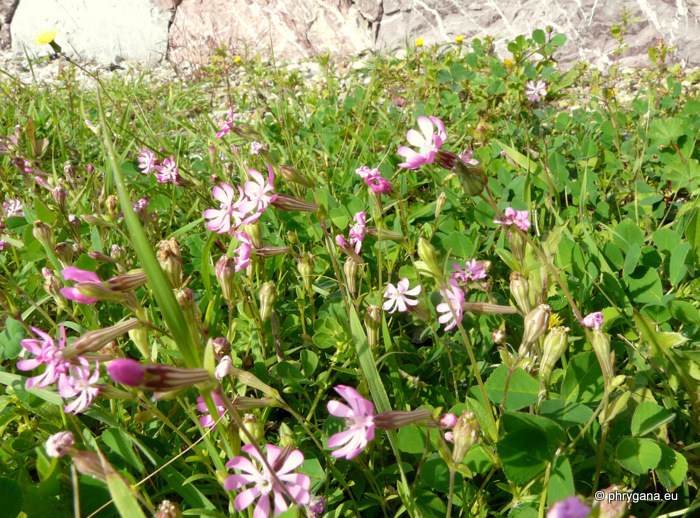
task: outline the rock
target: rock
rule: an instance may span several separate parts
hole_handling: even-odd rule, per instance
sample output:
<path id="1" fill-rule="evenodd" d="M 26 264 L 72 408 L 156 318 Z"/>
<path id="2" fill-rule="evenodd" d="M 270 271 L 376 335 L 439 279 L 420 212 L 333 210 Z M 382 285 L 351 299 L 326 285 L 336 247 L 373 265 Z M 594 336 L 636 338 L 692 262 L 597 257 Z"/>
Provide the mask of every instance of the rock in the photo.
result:
<path id="1" fill-rule="evenodd" d="M 0 49 L 4 50 L 10 48 L 11 44 L 10 29 L 10 24 L 19 1 L 20 0 L 0 0 Z"/>
<path id="2" fill-rule="evenodd" d="M 270 56 L 269 47 L 273 43 L 275 58 L 290 59 L 301 56 L 312 56 L 330 52 L 336 54 L 350 54 L 373 47 L 369 23 L 350 0 L 183 0 L 178 8 L 170 30 L 168 58 L 175 63 L 206 63 L 213 50 L 225 44 L 233 55 L 260 52 Z"/>
<path id="3" fill-rule="evenodd" d="M 39 45 L 34 41 L 37 34 L 52 28 L 56 30 L 56 41 L 68 55 L 75 56 L 83 60 L 96 60 L 107 63 L 115 62 L 116 58 L 137 60 L 145 62 L 158 62 L 166 56 L 170 13 L 165 10 L 154 0 L 105 0 L 84 2 L 55 0 L 20 0 L 11 24 L 12 50 L 19 55 L 24 55 L 25 50 L 31 55 L 45 55 L 53 51 L 48 45 Z"/>

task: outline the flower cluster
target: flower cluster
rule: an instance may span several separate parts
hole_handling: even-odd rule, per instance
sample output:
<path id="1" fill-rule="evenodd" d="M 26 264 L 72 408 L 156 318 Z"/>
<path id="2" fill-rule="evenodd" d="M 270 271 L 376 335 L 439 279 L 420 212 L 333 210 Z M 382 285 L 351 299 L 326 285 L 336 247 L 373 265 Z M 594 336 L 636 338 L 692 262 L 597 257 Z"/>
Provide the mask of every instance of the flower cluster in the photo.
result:
<path id="1" fill-rule="evenodd" d="M 529 217 L 529 211 L 517 211 L 508 206 L 503 212 L 505 218 L 495 218 L 494 223 L 505 226 L 514 225 L 524 232 L 528 231 L 531 225 Z"/>
<path id="2" fill-rule="evenodd" d="M 373 193 L 378 194 L 387 194 L 391 192 L 392 187 L 389 181 L 381 176 L 381 174 L 377 168 L 370 169 L 368 166 L 362 166 L 355 170 L 356 174 L 362 178 Z"/>
<path id="3" fill-rule="evenodd" d="M 158 182 L 163 183 L 171 182 L 178 186 L 184 183 L 180 176 L 174 155 L 161 161 L 157 159 L 155 153 L 148 149 L 143 149 L 138 156 L 138 167 L 142 173 L 147 175 L 153 172 Z"/>
<path id="4" fill-rule="evenodd" d="M 466 262 L 465 268 L 463 271 L 457 263 L 452 263 L 453 268 L 455 268 L 456 272 L 452 273 L 452 278 L 462 282 L 466 282 L 483 279 L 486 277 L 485 263 L 476 261 L 476 259 L 472 259 Z"/>

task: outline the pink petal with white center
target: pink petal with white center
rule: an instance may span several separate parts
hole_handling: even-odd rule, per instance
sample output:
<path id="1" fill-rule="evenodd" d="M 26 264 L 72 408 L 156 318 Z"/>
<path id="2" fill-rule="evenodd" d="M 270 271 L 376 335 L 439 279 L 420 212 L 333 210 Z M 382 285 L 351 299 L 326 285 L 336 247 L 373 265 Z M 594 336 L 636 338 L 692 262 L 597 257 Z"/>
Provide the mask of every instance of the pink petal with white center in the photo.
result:
<path id="1" fill-rule="evenodd" d="M 228 476 L 224 483 L 224 489 L 229 490 L 237 490 L 251 483 L 256 483 L 256 477 L 250 475 L 236 474 Z"/>

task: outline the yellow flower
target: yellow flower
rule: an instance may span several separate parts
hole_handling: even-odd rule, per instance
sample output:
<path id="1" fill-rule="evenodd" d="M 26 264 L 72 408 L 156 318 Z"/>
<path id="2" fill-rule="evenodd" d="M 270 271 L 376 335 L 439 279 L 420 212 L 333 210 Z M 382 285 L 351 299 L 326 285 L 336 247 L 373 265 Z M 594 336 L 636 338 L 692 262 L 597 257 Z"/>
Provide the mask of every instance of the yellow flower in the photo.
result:
<path id="1" fill-rule="evenodd" d="M 550 316 L 549 324 L 548 328 L 551 329 L 555 327 L 559 326 L 563 323 L 563 319 L 557 314 L 555 313 L 551 313 Z"/>
<path id="2" fill-rule="evenodd" d="M 56 36 L 56 32 L 55 28 L 51 28 L 51 29 L 43 31 L 37 34 L 35 38 L 35 42 L 40 45 L 44 45 L 49 44 L 54 40 Z"/>
<path id="3" fill-rule="evenodd" d="M 241 56 L 236 56 L 233 60 L 234 63 L 239 63 L 241 60 Z"/>
<path id="4" fill-rule="evenodd" d="M 505 59 L 504 61 L 504 65 L 509 68 L 512 67 L 513 64 L 511 60 L 509 59 Z"/>
<path id="5" fill-rule="evenodd" d="M 464 35 L 460 34 L 454 38 L 454 40 L 456 43 L 460 44 L 462 43 L 464 39 Z"/>
<path id="6" fill-rule="evenodd" d="M 424 38 L 421 37 L 421 38 L 416 39 L 415 44 L 416 47 L 422 47 L 424 43 Z"/>

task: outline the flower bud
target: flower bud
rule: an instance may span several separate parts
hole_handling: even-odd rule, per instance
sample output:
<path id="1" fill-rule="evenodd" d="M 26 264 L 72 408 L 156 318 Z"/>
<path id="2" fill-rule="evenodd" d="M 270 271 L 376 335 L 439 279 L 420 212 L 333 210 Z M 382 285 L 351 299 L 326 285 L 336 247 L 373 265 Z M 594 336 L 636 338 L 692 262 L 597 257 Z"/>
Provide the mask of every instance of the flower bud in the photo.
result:
<path id="1" fill-rule="evenodd" d="M 526 315 L 532 310 L 529 299 L 529 284 L 526 278 L 522 277 L 521 274 L 516 271 L 510 275 L 510 289 L 511 295 L 521 312 Z"/>
<path id="2" fill-rule="evenodd" d="M 140 321 L 134 317 L 125 321 L 103 329 L 99 329 L 87 332 L 63 349 L 63 355 L 66 360 L 74 356 L 82 355 L 88 352 L 99 352 L 105 345 L 126 333 L 142 325 Z"/>
<path id="3" fill-rule="evenodd" d="M 81 228 L 81 221 L 79 217 L 73 214 L 69 214 L 67 217 L 67 221 L 69 226 L 74 233 L 78 236 L 79 236 Z"/>
<path id="4" fill-rule="evenodd" d="M 290 244 L 294 246 L 300 246 L 300 242 L 296 231 L 288 231 L 287 233 L 287 237 Z"/>
<path id="5" fill-rule="evenodd" d="M 260 316 L 262 323 L 266 322 L 270 317 L 274 304 L 277 300 L 277 294 L 275 282 L 269 281 L 262 285 L 259 292 L 260 308 Z"/>
<path id="6" fill-rule="evenodd" d="M 179 246 L 178 242 L 174 237 L 169 240 L 164 240 L 159 243 L 159 249 L 157 255 L 158 260 L 161 267 L 173 289 L 179 289 L 182 285 L 182 269 L 183 265 Z"/>
<path id="7" fill-rule="evenodd" d="M 296 447 L 295 435 L 292 430 L 287 424 L 283 422 L 280 426 L 278 431 L 279 437 L 279 446 L 283 448 L 289 446 Z"/>
<path id="8" fill-rule="evenodd" d="M 120 246 L 115 244 L 111 247 L 110 251 L 110 255 L 115 261 L 120 262 L 124 260 L 125 258 L 125 254 L 124 249 Z"/>
<path id="9" fill-rule="evenodd" d="M 435 217 L 434 219 L 436 223 L 437 222 L 439 218 L 441 211 L 444 206 L 446 202 L 446 194 L 443 190 L 438 197 L 436 202 Z"/>
<path id="10" fill-rule="evenodd" d="M 441 281 L 443 278 L 443 272 L 439 265 L 434 247 L 425 239 L 421 237 L 418 242 L 418 254 L 420 258 L 426 265 L 430 273 L 434 276 L 436 280 Z"/>
<path id="11" fill-rule="evenodd" d="M 230 356 L 224 356 L 221 360 L 217 366 L 215 370 L 215 377 L 218 379 L 222 379 L 226 377 L 230 373 L 232 365 L 232 360 Z"/>
<path id="12" fill-rule="evenodd" d="M 107 288 L 119 292 L 129 292 L 141 286 L 147 282 L 147 277 L 145 273 L 141 271 L 132 271 L 134 272 L 116 276 L 103 282 L 103 285 Z"/>
<path id="13" fill-rule="evenodd" d="M 256 443 L 260 443 L 264 438 L 264 426 L 262 422 L 261 423 L 255 414 L 244 414 L 243 419 L 242 417 L 243 424 L 246 429 L 254 439 Z M 239 432 L 240 440 L 246 444 L 250 444 L 250 440 L 246 434 L 241 430 Z"/>
<path id="14" fill-rule="evenodd" d="M 46 442 L 45 447 L 48 457 L 58 458 L 62 457 L 69 453 L 74 444 L 74 437 L 72 432 L 68 431 L 61 431 L 49 437 Z"/>
<path id="15" fill-rule="evenodd" d="M 600 364 L 603 375 L 605 380 L 606 386 L 610 383 L 613 378 L 614 372 L 613 365 L 614 357 L 614 353 L 611 352 L 609 339 L 603 331 L 599 330 L 591 330 L 591 345 Z"/>
<path id="16" fill-rule="evenodd" d="M 161 503 L 155 516 L 155 518 L 182 518 L 183 514 L 180 509 L 177 503 L 165 500 L 161 502 Z"/>
<path id="17" fill-rule="evenodd" d="M 282 255 L 286 254 L 290 252 L 290 247 L 286 246 L 263 246 L 253 250 L 254 254 L 265 259 L 273 257 L 278 255 Z"/>
<path id="18" fill-rule="evenodd" d="M 113 258 L 112 257 L 102 253 L 98 251 L 90 251 L 87 255 L 92 259 L 98 261 L 113 263 L 114 263 L 118 262 Z"/>
<path id="19" fill-rule="evenodd" d="M 353 297 L 357 295 L 357 279 L 358 263 L 351 258 L 348 258 L 344 264 L 344 270 L 346 278 L 348 290 Z"/>
<path id="20" fill-rule="evenodd" d="M 259 248 L 263 246 L 263 241 L 261 232 L 261 228 L 260 223 L 256 222 L 254 223 L 245 225 L 244 230 L 250 239 L 250 243 L 254 249 Z"/>
<path id="21" fill-rule="evenodd" d="M 506 339 L 506 333 L 505 329 L 499 328 L 495 329 L 492 333 L 492 341 L 496 344 L 501 344 L 505 343 Z"/>
<path id="22" fill-rule="evenodd" d="M 34 224 L 33 234 L 36 239 L 46 247 L 50 249 L 53 247 L 53 241 L 51 228 L 42 222 L 37 220 Z"/>
<path id="23" fill-rule="evenodd" d="M 288 182 L 295 183 L 303 186 L 308 188 L 312 188 L 314 184 L 295 169 L 293 167 L 285 165 L 280 165 L 278 169 L 281 177 Z"/>
<path id="24" fill-rule="evenodd" d="M 315 212 L 319 210 L 319 205 L 313 202 L 304 201 L 285 194 L 279 193 L 276 199 L 270 203 L 278 209 L 284 211 L 311 212 Z"/>
<path id="25" fill-rule="evenodd" d="M 561 357 L 568 345 L 568 336 L 569 328 L 561 326 L 557 326 L 550 330 L 543 342 L 543 351 L 540 363 L 539 374 L 541 378 L 546 380 L 551 374 L 556 363 Z"/>
<path id="26" fill-rule="evenodd" d="M 308 294 L 312 294 L 313 276 L 315 265 L 314 255 L 310 253 L 306 252 L 302 254 L 300 259 L 297 264 L 298 270 L 302 278 L 303 284 L 305 289 Z"/>
<path id="27" fill-rule="evenodd" d="M 541 304 L 526 316 L 524 322 L 524 331 L 522 341 L 518 352 L 520 356 L 525 356 L 534 342 L 548 330 L 551 307 L 545 304 Z"/>
<path id="28" fill-rule="evenodd" d="M 175 296 L 178 303 L 183 312 L 187 324 L 197 345 L 201 345 L 201 337 L 200 333 L 201 325 L 201 311 L 195 301 L 194 294 L 191 289 L 187 288 L 175 290 Z"/>
<path id="29" fill-rule="evenodd" d="M 446 413 L 441 416 L 438 423 L 441 428 L 450 428 L 454 427 L 457 422 L 457 418 L 455 414 L 451 413 Z"/>
<path id="30" fill-rule="evenodd" d="M 67 180 L 73 184 L 74 184 L 76 177 L 76 175 L 74 167 L 70 161 L 65 161 L 63 167 L 64 175 Z"/>
<path id="31" fill-rule="evenodd" d="M 505 306 L 488 303 L 470 302 L 465 302 L 463 305 L 463 310 L 469 312 L 477 314 L 513 314 L 517 313 L 517 309 L 511 306 Z"/>
<path id="32" fill-rule="evenodd" d="M 106 482 L 106 476 L 100 456 L 93 452 L 81 450 L 76 450 L 71 454 L 72 460 L 74 465 L 80 473 L 102 481 Z M 107 463 L 106 459 L 104 462 Z"/>
<path id="33" fill-rule="evenodd" d="M 484 176 L 483 171 L 480 165 L 467 164 L 463 161 L 458 159 L 455 163 L 454 170 L 460 181 L 466 196 L 471 197 L 476 197 L 482 193 L 486 185 L 486 180 Z"/>
<path id="34" fill-rule="evenodd" d="M 117 359 L 107 364 L 107 372 L 114 382 L 148 391 L 168 391 L 191 386 L 211 381 L 209 373 L 204 369 L 193 369 L 179 368 L 163 364 L 142 364 L 132 359 Z"/>
<path id="35" fill-rule="evenodd" d="M 380 329 L 382 320 L 381 315 L 381 310 L 378 306 L 370 305 L 367 309 L 364 318 L 365 327 L 367 332 L 368 342 L 371 349 L 375 349 L 377 347 L 379 340 L 379 329 Z"/>
<path id="36" fill-rule="evenodd" d="M 115 195 L 111 195 L 106 198 L 105 205 L 110 216 L 114 218 L 119 205 L 118 199 Z"/>
<path id="37" fill-rule="evenodd" d="M 215 273 L 221 287 L 223 297 L 230 305 L 235 299 L 235 261 L 224 254 L 217 262 L 215 266 Z"/>
<path id="38" fill-rule="evenodd" d="M 525 255 L 525 248 L 527 243 L 520 233 L 510 228 L 506 229 L 506 236 L 508 241 L 510 245 L 511 251 L 516 259 L 522 261 Z"/>
<path id="39" fill-rule="evenodd" d="M 464 411 L 458 419 L 452 431 L 453 445 L 452 459 L 456 465 L 462 462 L 472 445 L 477 442 L 479 435 L 479 426 L 475 414 L 469 411 Z"/>
<path id="40" fill-rule="evenodd" d="M 377 428 L 387 430 L 393 430 L 415 423 L 425 421 L 432 421 L 433 418 L 430 410 L 426 408 L 423 408 L 412 411 L 389 411 L 378 414 L 374 416 L 374 423 Z"/>
<path id="41" fill-rule="evenodd" d="M 417 318 L 427 323 L 430 319 L 430 315 L 426 308 L 425 304 L 421 300 L 418 305 L 412 306 L 408 306 L 408 312 Z"/>
<path id="42" fill-rule="evenodd" d="M 439 150 L 435 155 L 434 160 L 439 166 L 451 172 L 455 167 L 455 165 L 459 160 L 458 156 L 454 153 L 442 150 Z"/>
<path id="43" fill-rule="evenodd" d="M 404 238 L 402 234 L 398 232 L 382 228 L 381 233 L 381 241 L 388 241 L 403 242 Z M 378 228 L 376 227 L 365 227 L 366 234 L 378 239 L 380 238 Z"/>
<path id="44" fill-rule="evenodd" d="M 52 189 L 52 195 L 59 208 L 62 213 L 65 212 L 67 192 L 62 182 L 60 182 L 56 187 Z"/>

